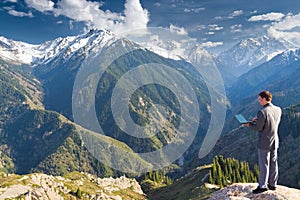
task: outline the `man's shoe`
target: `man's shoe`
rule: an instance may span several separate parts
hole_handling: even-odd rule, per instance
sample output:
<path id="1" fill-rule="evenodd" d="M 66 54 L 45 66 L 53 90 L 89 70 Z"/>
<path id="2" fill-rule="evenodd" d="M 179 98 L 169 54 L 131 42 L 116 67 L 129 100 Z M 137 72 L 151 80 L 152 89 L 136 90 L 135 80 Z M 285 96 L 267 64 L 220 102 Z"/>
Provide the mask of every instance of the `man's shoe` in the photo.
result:
<path id="1" fill-rule="evenodd" d="M 270 190 L 274 190 L 272 191 L 276 190 L 276 187 L 274 186 L 272 186 L 268 184 L 268 189 Z"/>
<path id="2" fill-rule="evenodd" d="M 264 192 L 268 190 L 267 188 L 263 188 L 257 187 L 256 189 L 251 192 L 254 194 L 256 194 Z"/>

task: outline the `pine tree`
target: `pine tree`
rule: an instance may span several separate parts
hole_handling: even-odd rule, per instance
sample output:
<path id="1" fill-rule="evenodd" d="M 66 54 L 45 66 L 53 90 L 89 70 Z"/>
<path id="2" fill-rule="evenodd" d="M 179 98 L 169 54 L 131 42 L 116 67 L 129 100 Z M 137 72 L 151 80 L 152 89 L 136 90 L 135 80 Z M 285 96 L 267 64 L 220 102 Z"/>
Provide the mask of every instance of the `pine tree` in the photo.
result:
<path id="1" fill-rule="evenodd" d="M 76 192 L 76 196 L 80 199 L 82 198 L 82 192 L 79 187 Z"/>
<path id="2" fill-rule="evenodd" d="M 213 175 L 213 170 L 210 170 L 209 175 L 209 181 L 211 184 L 215 184 L 214 178 Z"/>
<path id="3" fill-rule="evenodd" d="M 254 173 L 255 177 L 257 177 L 258 178 L 260 173 L 259 168 L 259 167 L 256 163 L 254 166 Z"/>
<path id="4" fill-rule="evenodd" d="M 212 172 L 212 178 L 215 180 L 213 181 L 216 185 L 217 183 L 217 175 L 218 177 L 217 166 L 215 159 L 214 162 Z"/>
<path id="5" fill-rule="evenodd" d="M 241 162 L 237 160 L 232 158 L 226 158 L 225 160 L 223 156 L 215 156 L 213 160 L 213 165 L 211 170 L 210 171 L 210 176 L 209 181 L 210 183 L 219 185 L 221 187 L 229 185 L 230 183 L 241 182 L 256 182 L 257 180 L 257 171 L 258 167 L 256 165 L 254 168 L 254 173 L 250 170 L 248 162 L 242 161 L 244 162 Z"/>
<path id="6" fill-rule="evenodd" d="M 220 164 L 218 163 L 217 167 L 218 175 L 217 179 L 218 181 L 217 182 L 220 186 L 222 189 L 223 185 L 223 175 L 224 177 Z"/>

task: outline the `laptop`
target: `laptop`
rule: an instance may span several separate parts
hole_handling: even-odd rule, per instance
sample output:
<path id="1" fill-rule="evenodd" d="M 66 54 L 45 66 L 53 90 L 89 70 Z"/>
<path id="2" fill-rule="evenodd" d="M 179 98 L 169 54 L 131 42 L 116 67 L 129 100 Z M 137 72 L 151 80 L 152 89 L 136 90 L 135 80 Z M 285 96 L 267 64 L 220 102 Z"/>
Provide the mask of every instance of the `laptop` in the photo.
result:
<path id="1" fill-rule="evenodd" d="M 253 121 L 246 120 L 244 116 L 241 114 L 237 114 L 236 116 L 235 114 L 235 118 L 239 121 L 239 123 L 243 124 L 248 123 L 253 123 Z"/>

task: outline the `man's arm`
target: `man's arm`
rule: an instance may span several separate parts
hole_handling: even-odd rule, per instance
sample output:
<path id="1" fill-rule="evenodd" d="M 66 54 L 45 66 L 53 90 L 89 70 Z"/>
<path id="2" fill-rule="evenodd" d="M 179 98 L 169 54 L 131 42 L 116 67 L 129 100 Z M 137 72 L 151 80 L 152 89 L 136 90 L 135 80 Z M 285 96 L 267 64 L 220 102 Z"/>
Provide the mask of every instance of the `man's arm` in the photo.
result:
<path id="1" fill-rule="evenodd" d="M 253 129 L 257 131 L 262 131 L 264 127 L 266 118 L 265 117 L 262 111 L 259 111 L 257 115 L 256 122 L 257 123 L 249 123 L 249 125 L 248 126 Z"/>

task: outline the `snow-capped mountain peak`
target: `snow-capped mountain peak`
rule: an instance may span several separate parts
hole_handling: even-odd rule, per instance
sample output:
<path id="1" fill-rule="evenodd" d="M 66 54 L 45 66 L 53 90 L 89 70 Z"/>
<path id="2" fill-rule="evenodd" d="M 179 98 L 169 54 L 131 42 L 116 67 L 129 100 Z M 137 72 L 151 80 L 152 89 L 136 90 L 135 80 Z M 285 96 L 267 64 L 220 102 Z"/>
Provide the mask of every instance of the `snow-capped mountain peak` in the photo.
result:
<path id="1" fill-rule="evenodd" d="M 159 29 L 159 30 L 154 29 L 154 32 L 150 32 L 153 30 L 149 30 L 149 32 L 143 36 L 140 36 L 136 39 L 134 35 L 132 37 L 131 34 L 128 38 L 133 41 L 141 47 L 139 48 L 143 48 L 153 52 L 165 58 L 176 60 L 184 60 L 189 61 L 195 58 L 200 55 L 207 54 L 207 51 L 202 48 L 196 41 L 190 38 L 174 34 L 166 30 Z"/>
<path id="2" fill-rule="evenodd" d="M 63 53 L 65 58 L 71 55 L 75 52 L 84 47 L 87 52 L 96 46 L 100 49 L 108 41 L 115 36 L 112 32 L 105 30 L 90 30 L 89 32 L 76 36 L 69 36 L 64 38 L 60 37 L 54 40 L 50 41 L 37 45 L 30 44 L 23 42 L 11 40 L 4 37 L 0 37 L 0 56 L 5 60 L 13 62 L 17 64 L 28 64 L 34 66 L 38 64 L 44 63 L 48 62 L 57 56 Z"/>
<path id="3" fill-rule="evenodd" d="M 73 54 L 77 52 L 80 54 L 88 54 L 91 52 L 95 52 L 112 42 L 121 39 L 111 31 L 94 29 L 86 33 L 76 36 L 60 37 L 54 40 L 43 43 L 38 45 L 30 44 L 23 42 L 10 40 L 4 37 L 0 37 L 0 58 L 19 64 L 27 64 L 33 66 L 33 67 L 42 64 L 46 64 L 60 55 L 64 59 L 70 58 Z M 232 70 L 234 74 L 238 76 L 263 63 L 270 60 L 286 50 L 293 48 L 293 45 L 283 40 L 278 40 L 274 38 L 266 36 L 255 38 L 249 38 L 241 41 L 232 48 L 222 53 L 218 57 L 218 59 L 226 69 Z M 121 40 L 121 42 L 130 42 L 130 45 L 141 45 L 137 48 L 147 49 L 166 58 L 177 60 L 191 60 L 195 61 L 205 54 L 209 54 L 205 50 L 201 48 L 192 40 L 175 40 L 171 38 L 166 38 L 162 39 L 153 33 L 150 37 L 135 43 L 135 40 L 127 39 Z"/>
<path id="4" fill-rule="evenodd" d="M 61 54 L 65 54 L 62 56 L 66 59 L 72 55 L 76 52 L 81 49 L 85 49 L 82 51 L 88 52 L 92 50 L 93 48 L 97 47 L 96 49 L 102 48 L 109 40 L 115 37 L 116 37 L 114 33 L 110 32 L 111 31 L 94 29 L 86 33 L 76 36 L 71 36 L 64 38 L 57 38 L 56 40 L 50 41 L 44 43 L 39 46 L 40 51 L 43 52 L 43 56 L 39 56 L 37 64 L 44 63 L 46 63 L 50 61 L 54 58 Z"/>
<path id="5" fill-rule="evenodd" d="M 221 53 L 218 58 L 223 64 L 225 66 L 232 69 L 234 74 L 238 75 L 238 76 L 263 63 L 270 60 L 277 55 L 287 50 L 296 47 L 288 42 L 284 40 L 280 40 L 265 35 L 257 38 L 249 38 L 241 41 L 233 47 L 226 51 Z"/>
<path id="6" fill-rule="evenodd" d="M 20 63 L 29 64 L 34 60 L 34 55 L 35 55 L 39 52 L 35 49 L 39 46 L 37 45 L 30 44 L 23 42 L 11 40 L 1 36 L 0 39 L 0 54 L 3 59 L 17 63 L 22 64 Z"/>

